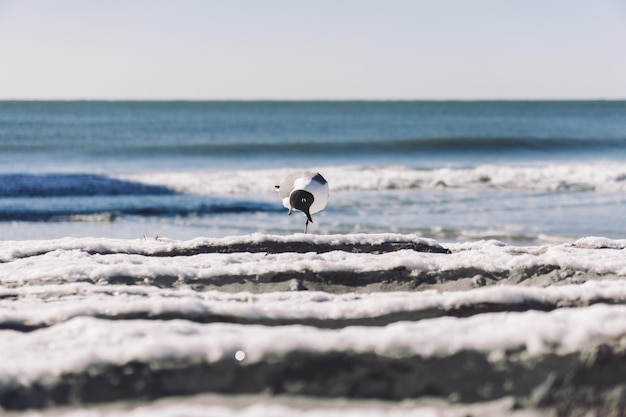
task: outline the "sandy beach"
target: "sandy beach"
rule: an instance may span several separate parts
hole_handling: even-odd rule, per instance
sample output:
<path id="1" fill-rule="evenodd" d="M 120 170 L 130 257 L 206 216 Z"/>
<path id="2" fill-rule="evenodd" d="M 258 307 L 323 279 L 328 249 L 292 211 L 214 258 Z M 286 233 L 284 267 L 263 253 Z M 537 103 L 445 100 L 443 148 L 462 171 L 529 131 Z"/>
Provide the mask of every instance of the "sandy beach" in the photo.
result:
<path id="1" fill-rule="evenodd" d="M 443 245 L 414 235 L 376 234 L 283 236 L 258 234 L 198 240 L 71 238 L 44 241 L 0 241 L 0 404 L 5 411 L 39 409 L 46 415 L 73 415 L 80 410 L 98 415 L 134 415 L 127 401 L 138 402 L 153 415 L 170 415 L 184 405 L 191 414 L 212 404 L 229 415 L 286 415 L 297 411 L 315 415 L 338 413 L 348 403 L 350 412 L 382 412 L 393 402 L 409 414 L 429 411 L 437 415 L 460 415 L 463 409 L 494 416 L 516 412 L 520 415 L 582 415 L 590 411 L 618 417 L 625 411 L 624 359 L 626 282 L 626 240 L 588 237 L 562 244 L 520 247 L 491 240 Z M 233 394 L 247 398 L 235 404 Z M 363 399 L 376 403 L 364 406 Z"/>

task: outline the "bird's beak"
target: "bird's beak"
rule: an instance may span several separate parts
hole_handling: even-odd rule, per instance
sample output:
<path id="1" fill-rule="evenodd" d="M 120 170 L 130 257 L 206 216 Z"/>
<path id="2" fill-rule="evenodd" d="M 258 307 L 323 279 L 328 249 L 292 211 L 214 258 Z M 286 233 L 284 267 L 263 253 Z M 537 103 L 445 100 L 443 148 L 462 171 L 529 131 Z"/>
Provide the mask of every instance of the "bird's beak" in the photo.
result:
<path id="1" fill-rule="evenodd" d="M 309 210 L 307 210 L 303 213 L 305 214 L 307 218 L 310 223 L 313 223 L 313 221 L 310 214 Z"/>

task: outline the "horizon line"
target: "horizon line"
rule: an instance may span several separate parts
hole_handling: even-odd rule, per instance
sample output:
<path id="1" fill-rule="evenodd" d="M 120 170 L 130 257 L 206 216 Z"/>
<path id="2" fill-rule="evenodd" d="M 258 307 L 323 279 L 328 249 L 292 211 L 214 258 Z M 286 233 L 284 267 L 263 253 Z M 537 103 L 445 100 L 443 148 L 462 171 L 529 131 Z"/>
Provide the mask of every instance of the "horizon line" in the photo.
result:
<path id="1" fill-rule="evenodd" d="M 582 98 L 122 98 L 12 98 L 0 98 L 0 102 L 567 102 L 600 101 L 613 102 L 626 101 L 626 97 L 622 98 L 600 98 L 596 97 Z"/>

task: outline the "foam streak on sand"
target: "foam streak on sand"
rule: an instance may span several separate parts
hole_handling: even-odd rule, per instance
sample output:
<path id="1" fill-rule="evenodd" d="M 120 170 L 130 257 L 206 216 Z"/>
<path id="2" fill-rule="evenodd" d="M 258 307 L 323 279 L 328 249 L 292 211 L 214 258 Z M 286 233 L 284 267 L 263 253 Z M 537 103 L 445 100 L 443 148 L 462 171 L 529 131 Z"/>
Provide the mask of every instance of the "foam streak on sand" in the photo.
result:
<path id="1" fill-rule="evenodd" d="M 513 408 L 569 415 L 591 411 L 617 417 L 626 411 L 625 357 L 626 325 L 626 240 L 589 237 L 557 245 L 514 247 L 492 240 L 445 245 L 409 234 L 271 236 L 261 234 L 220 239 L 166 240 L 65 239 L 46 241 L 0 242 L 0 406 L 6 409 L 38 408 L 209 393 L 268 394 L 401 400 L 437 397 L 436 415 L 457 415 L 460 405 L 494 411 L 492 416 L 511 413 Z M 227 410 L 236 414 L 266 401 L 250 396 L 247 403 Z M 168 415 L 172 402 L 147 404 L 154 413 Z M 275 405 L 267 404 L 255 410 L 262 415 L 274 415 Z M 309 406 L 311 415 L 327 414 L 319 404 Z M 387 412 L 379 403 L 372 409 Z M 189 403 L 184 397 L 174 404 Z"/>
<path id="2" fill-rule="evenodd" d="M 361 354 L 368 353 L 393 358 L 448 356 L 467 350 L 490 354 L 495 361 L 501 359 L 506 352 L 523 351 L 525 356 L 532 357 L 554 352 L 562 355 L 585 349 L 590 339 L 596 344 L 613 343 L 613 338 L 626 336 L 625 306 L 595 306 L 581 309 L 563 309 L 552 313 L 534 312 L 507 314 L 480 315 L 465 320 L 443 318 L 417 323 L 400 322 L 377 328 L 355 326 L 336 330 L 326 330 L 296 326 L 272 327 L 231 324 L 216 324 L 204 325 L 179 321 L 162 322 L 137 320 L 124 323 L 88 318 L 77 318 L 54 327 L 36 332 L 12 335 L 11 340 L 4 338 L 0 345 L 4 357 L 10 357 L 16 360 L 3 364 L 2 379 L 10 385 L 15 381 L 30 383 L 96 365 L 111 364 L 119 366 L 134 361 L 148 362 L 201 357 L 208 362 L 231 361 L 238 350 L 245 352 L 245 362 L 249 364 L 267 361 L 276 356 L 284 356 L 291 352 L 305 352 L 309 354 L 346 353 Z M 68 357 L 68 351 L 77 353 Z"/>
<path id="3" fill-rule="evenodd" d="M 248 245 L 252 248 L 264 241 L 267 249 L 288 246 L 306 238 L 302 235 L 293 239 L 260 235 L 239 239 L 228 239 L 225 247 L 218 238 L 187 242 L 129 241 L 74 239 L 56 241 L 6 243 L 5 263 L 0 266 L 0 277 L 5 286 L 13 287 L 25 284 L 53 284 L 73 282 L 147 284 L 169 287 L 191 286 L 196 289 L 219 289 L 261 291 L 288 289 L 294 279 L 306 288 L 335 292 L 381 289 L 389 290 L 427 288 L 464 289 L 495 283 L 540 282 L 568 282 L 580 280 L 581 276 L 622 277 L 626 275 L 624 252 L 625 241 L 612 240 L 613 250 L 589 249 L 590 239 L 578 243 L 524 248 L 507 246 L 496 241 L 487 241 L 450 245 L 448 254 L 436 242 L 410 237 L 403 242 L 397 239 L 399 235 L 355 235 L 343 238 L 331 236 L 311 238 L 311 249 L 324 246 L 339 249 L 345 244 L 349 252 L 342 250 L 300 253 L 296 252 L 270 253 L 266 252 L 204 253 L 216 248 Z M 355 238 L 364 248 L 382 239 L 389 239 L 389 248 L 398 250 L 385 253 L 353 253 Z M 422 252 L 406 249 L 407 243 L 429 249 Z"/>
<path id="4" fill-rule="evenodd" d="M 94 317 L 112 320 L 137 319 L 183 319 L 199 323 L 226 322 L 275 326 L 289 324 L 301 324 L 325 328 L 340 328 L 350 325 L 383 326 L 399 320 L 417 321 L 446 316 L 464 317 L 488 312 L 537 310 L 550 311 L 567 306 L 580 307 L 599 303 L 610 304 L 623 304 L 626 300 L 626 282 L 622 280 L 590 281 L 583 284 L 542 288 L 521 286 L 494 286 L 465 291 L 443 293 L 439 291 L 335 294 L 308 291 L 278 292 L 256 294 L 250 293 L 198 292 L 186 289 L 168 289 L 140 286 L 107 285 L 103 287 L 84 283 L 27 287 L 0 290 L 0 307 L 8 307 L 0 311 L 0 329 L 13 329 L 30 331 L 64 322 L 76 317 Z M 9 309 L 19 299 L 20 310 Z"/>

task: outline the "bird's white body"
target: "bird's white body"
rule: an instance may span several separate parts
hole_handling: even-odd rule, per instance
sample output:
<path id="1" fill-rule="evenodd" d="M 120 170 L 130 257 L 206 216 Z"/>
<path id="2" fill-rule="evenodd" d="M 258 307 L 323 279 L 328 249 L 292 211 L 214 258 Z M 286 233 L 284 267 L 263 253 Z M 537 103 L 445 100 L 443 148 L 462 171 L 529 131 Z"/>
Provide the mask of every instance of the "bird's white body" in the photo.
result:
<path id="1" fill-rule="evenodd" d="M 317 172 L 303 171 L 300 171 L 292 173 L 283 183 L 291 182 L 291 188 L 288 195 L 282 198 L 283 205 L 289 209 L 294 209 L 291 206 L 289 197 L 293 191 L 298 190 L 308 191 L 315 197 L 314 201 L 310 208 L 310 213 L 313 214 L 322 211 L 327 205 L 329 194 L 329 190 L 328 183 L 324 181 L 323 183 L 314 179 L 318 174 Z"/>
<path id="2" fill-rule="evenodd" d="M 289 215 L 295 209 L 303 211 L 307 217 L 307 225 L 311 220 L 310 215 L 319 212 L 325 208 L 328 202 L 329 194 L 329 187 L 327 181 L 318 172 L 310 171 L 297 171 L 288 175 L 287 177 L 277 189 L 282 200 L 283 205 L 289 210 Z M 294 196 L 300 196 L 302 191 L 308 193 L 314 198 L 311 204 L 304 209 L 298 206 L 300 202 L 300 197 L 296 197 L 296 204 L 294 204 Z"/>

